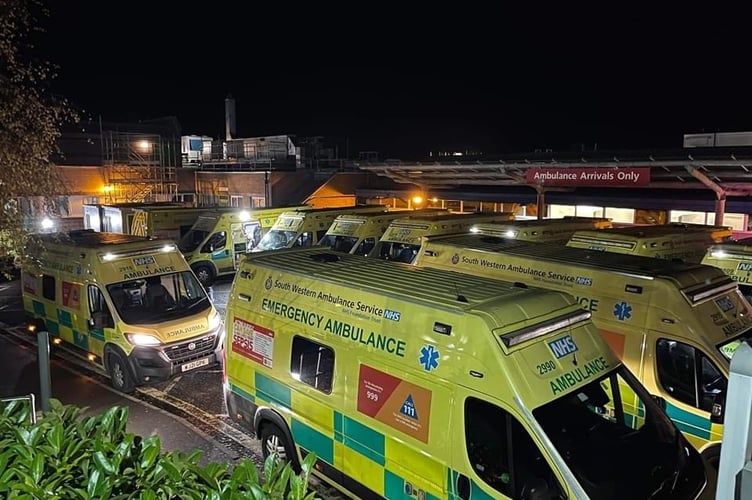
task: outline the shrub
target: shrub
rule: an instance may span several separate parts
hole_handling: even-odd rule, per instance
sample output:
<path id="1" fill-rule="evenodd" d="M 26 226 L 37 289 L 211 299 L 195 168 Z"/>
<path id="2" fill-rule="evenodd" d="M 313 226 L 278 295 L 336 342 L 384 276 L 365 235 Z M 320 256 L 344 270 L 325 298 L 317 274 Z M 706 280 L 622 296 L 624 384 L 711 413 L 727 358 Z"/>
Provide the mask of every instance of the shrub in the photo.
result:
<path id="1" fill-rule="evenodd" d="M 193 499 L 197 500 L 244 499 L 262 499 L 311 500 L 316 496 L 308 491 L 308 481 L 314 458 L 311 454 L 303 461 L 301 475 L 294 474 L 289 464 L 279 462 L 273 454 L 264 462 L 263 483 L 257 468 L 251 460 L 244 459 L 233 467 L 228 464 L 212 463 L 200 467 L 201 450 L 188 453 L 178 451 L 162 452 L 159 436 L 144 438 L 125 431 L 129 410 L 124 407 L 114 407 L 97 416 L 82 416 L 83 409 L 70 405 L 63 405 L 53 398 L 50 402 L 50 410 L 35 423 L 31 423 L 29 405 L 16 401 L 0 405 L 0 497 L 11 499 L 144 499 Z"/>

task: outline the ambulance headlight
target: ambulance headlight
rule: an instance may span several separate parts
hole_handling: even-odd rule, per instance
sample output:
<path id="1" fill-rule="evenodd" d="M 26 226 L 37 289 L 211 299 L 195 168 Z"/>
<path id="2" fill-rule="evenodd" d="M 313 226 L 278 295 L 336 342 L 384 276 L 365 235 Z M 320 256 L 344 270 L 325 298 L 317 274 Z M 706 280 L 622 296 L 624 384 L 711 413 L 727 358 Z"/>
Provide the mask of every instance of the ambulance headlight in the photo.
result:
<path id="1" fill-rule="evenodd" d="M 214 314 L 213 316 L 209 318 L 208 325 L 209 331 L 213 331 L 217 329 L 221 326 L 221 318 L 220 314 Z"/>
<path id="2" fill-rule="evenodd" d="M 133 334 L 127 333 L 126 336 L 127 340 L 132 344 L 138 346 L 154 346 L 162 344 L 157 338 L 151 335 L 141 334 Z"/>

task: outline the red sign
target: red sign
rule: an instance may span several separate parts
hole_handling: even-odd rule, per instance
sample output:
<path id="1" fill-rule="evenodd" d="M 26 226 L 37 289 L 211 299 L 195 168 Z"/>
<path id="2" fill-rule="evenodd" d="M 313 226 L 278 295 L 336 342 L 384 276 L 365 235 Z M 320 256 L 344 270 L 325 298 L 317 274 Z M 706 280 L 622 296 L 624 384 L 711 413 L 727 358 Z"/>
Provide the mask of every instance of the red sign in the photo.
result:
<path id="1" fill-rule="evenodd" d="M 430 419 L 431 405 L 431 391 L 366 365 L 360 365 L 357 409 L 361 412 L 415 438 L 427 443 Z"/>
<path id="2" fill-rule="evenodd" d="M 64 306 L 77 309 L 80 308 L 80 285 L 72 283 L 66 282 L 62 282 L 62 296 Z"/>
<path id="3" fill-rule="evenodd" d="M 259 325 L 254 324 L 235 317 L 233 321 L 232 351 L 240 354 L 269 368 L 272 368 L 272 357 L 274 341 L 274 332 Z"/>
<path id="4" fill-rule="evenodd" d="M 632 187 L 644 187 L 650 185 L 650 168 L 622 167 L 607 168 L 593 167 L 588 168 L 580 167 L 576 168 L 531 168 L 526 171 L 526 183 L 547 186 L 609 186 Z"/>

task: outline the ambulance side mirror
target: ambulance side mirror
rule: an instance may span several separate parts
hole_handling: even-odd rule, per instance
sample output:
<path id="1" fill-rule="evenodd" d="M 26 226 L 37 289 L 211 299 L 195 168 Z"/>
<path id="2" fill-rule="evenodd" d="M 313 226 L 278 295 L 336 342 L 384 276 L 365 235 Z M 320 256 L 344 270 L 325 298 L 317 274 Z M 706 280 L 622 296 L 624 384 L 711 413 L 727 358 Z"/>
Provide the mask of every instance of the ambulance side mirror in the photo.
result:
<path id="1" fill-rule="evenodd" d="M 524 484 L 521 494 L 521 498 L 524 500 L 552 500 L 559 498 L 554 491 L 550 489 L 546 481 L 541 478 L 533 478 Z"/>
<path id="2" fill-rule="evenodd" d="M 651 395 L 651 397 L 656 404 L 658 405 L 661 410 L 665 412 L 666 410 L 666 399 L 658 395 Z"/>
<path id="3" fill-rule="evenodd" d="M 724 416 L 724 410 L 726 395 L 724 391 L 715 395 L 711 409 L 711 413 L 710 418 L 712 423 L 723 424 Z"/>

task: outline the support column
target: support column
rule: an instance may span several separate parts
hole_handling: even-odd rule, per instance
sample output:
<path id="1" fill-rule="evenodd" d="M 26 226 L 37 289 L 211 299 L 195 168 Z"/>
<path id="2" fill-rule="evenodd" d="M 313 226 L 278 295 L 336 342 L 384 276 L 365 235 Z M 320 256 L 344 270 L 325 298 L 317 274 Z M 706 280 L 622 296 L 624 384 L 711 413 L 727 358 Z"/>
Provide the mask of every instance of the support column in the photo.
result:
<path id="1" fill-rule="evenodd" d="M 715 205 L 715 225 L 723 225 L 723 222 L 725 211 L 726 196 L 724 192 L 724 194 L 718 196 Z"/>
<path id="2" fill-rule="evenodd" d="M 537 200 L 537 219 L 539 220 L 544 218 L 545 211 L 546 207 L 545 202 L 545 195 L 544 188 L 540 186 L 536 186 Z"/>
<path id="3" fill-rule="evenodd" d="M 732 500 L 736 498 L 749 498 L 752 493 L 752 485 L 749 480 L 752 476 L 750 461 L 752 457 L 752 347 L 742 341 L 731 359 L 730 374 L 723 412 L 723 421 L 724 427 L 715 500 Z"/>
<path id="4" fill-rule="evenodd" d="M 684 167 L 691 175 L 697 179 L 704 185 L 710 189 L 713 190 L 716 195 L 715 216 L 715 225 L 722 225 L 725 211 L 726 192 L 721 186 L 714 182 L 692 165 L 688 165 Z"/>

